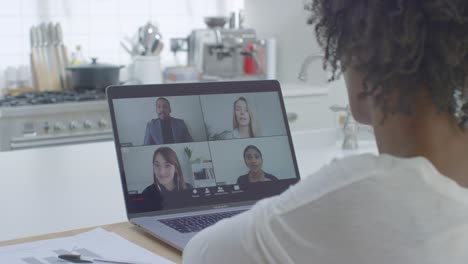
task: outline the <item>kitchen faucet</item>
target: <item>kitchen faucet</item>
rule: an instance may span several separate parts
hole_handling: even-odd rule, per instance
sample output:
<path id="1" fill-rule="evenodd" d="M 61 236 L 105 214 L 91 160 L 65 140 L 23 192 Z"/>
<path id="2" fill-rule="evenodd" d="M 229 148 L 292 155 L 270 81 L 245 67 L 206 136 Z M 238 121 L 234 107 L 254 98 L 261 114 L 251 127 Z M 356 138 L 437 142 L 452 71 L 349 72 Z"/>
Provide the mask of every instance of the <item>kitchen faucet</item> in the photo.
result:
<path id="1" fill-rule="evenodd" d="M 335 112 L 346 112 L 346 115 L 345 120 L 343 126 L 343 131 L 344 137 L 342 145 L 342 149 L 345 150 L 354 150 L 358 149 L 358 144 L 357 135 L 359 127 L 358 123 L 356 122 L 352 116 L 351 110 L 349 104 L 345 107 L 340 106 L 336 105 L 334 105 L 330 107 L 330 109 Z"/>
<path id="2" fill-rule="evenodd" d="M 365 125 L 361 125 L 356 121 L 354 120 L 349 104 L 345 107 L 336 105 L 332 105 L 329 109 L 335 112 L 346 112 L 345 119 L 343 125 L 343 132 L 344 136 L 342 146 L 342 150 L 355 150 L 359 147 L 357 138 L 359 131 L 365 131 L 373 135 L 373 128 Z"/>
<path id="3" fill-rule="evenodd" d="M 309 67 L 312 62 L 318 59 L 322 59 L 325 57 L 321 54 L 313 54 L 308 56 L 307 56 L 302 63 L 300 72 L 298 76 L 298 79 L 304 82 L 306 82 L 308 79 L 308 75 L 307 71 Z"/>

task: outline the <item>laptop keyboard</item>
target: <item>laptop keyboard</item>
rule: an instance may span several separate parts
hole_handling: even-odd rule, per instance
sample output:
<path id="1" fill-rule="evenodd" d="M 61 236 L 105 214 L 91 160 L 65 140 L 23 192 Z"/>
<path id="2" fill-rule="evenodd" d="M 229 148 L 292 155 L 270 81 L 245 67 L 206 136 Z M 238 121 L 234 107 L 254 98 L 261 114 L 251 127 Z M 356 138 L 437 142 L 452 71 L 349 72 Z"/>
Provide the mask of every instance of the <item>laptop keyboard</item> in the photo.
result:
<path id="1" fill-rule="evenodd" d="M 237 211 L 233 211 L 208 214 L 192 216 L 183 217 L 167 219 L 159 220 L 158 221 L 182 233 L 186 233 L 197 232 L 205 228 L 214 224 L 222 219 L 231 217 L 247 210 L 239 210 Z"/>

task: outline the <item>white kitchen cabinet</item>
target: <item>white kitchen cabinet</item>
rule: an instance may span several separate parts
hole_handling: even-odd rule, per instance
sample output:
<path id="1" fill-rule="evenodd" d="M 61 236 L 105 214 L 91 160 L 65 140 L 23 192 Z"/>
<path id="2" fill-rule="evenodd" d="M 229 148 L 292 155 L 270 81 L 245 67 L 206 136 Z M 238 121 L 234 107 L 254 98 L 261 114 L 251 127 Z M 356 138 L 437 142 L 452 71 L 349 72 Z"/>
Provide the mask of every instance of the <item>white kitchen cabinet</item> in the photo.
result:
<path id="1" fill-rule="evenodd" d="M 303 97 L 299 97 L 285 98 L 285 105 L 288 116 L 290 128 L 293 131 L 298 131 L 315 129 L 322 128 L 333 127 L 334 113 L 327 113 L 327 106 L 325 103 L 324 96 L 305 96 Z"/>
<path id="2" fill-rule="evenodd" d="M 329 91 L 329 87 L 313 87 L 302 85 L 286 84 L 282 84 L 283 90 L 283 97 L 291 131 L 304 131 L 314 129 L 318 129 L 336 127 L 336 114 L 329 109 L 330 105 Z"/>

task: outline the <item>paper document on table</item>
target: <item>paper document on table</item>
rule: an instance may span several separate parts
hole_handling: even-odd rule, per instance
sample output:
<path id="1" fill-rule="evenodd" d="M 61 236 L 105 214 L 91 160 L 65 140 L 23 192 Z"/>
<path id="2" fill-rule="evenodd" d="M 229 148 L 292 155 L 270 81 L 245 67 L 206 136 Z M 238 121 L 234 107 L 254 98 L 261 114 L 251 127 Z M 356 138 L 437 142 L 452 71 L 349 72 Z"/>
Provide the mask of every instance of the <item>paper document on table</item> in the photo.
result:
<path id="1" fill-rule="evenodd" d="M 97 258 L 110 259 L 116 259 L 141 263 L 162 264 L 168 264 L 172 262 L 157 255 L 123 238 L 116 234 L 107 231 L 101 228 L 99 228 L 73 236 L 39 241 L 2 247 L 0 247 L 0 263 L 17 264 L 62 264 L 70 262 L 58 259 L 57 255 L 69 253 L 73 251 L 80 254 Z"/>

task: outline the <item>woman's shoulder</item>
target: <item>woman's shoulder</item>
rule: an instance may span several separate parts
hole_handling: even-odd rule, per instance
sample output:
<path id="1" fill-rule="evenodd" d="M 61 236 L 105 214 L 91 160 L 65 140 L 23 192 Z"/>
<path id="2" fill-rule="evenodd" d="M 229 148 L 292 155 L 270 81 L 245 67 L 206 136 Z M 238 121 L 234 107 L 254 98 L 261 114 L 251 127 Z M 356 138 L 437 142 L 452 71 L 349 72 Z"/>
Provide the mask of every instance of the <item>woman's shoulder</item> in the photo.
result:
<path id="1" fill-rule="evenodd" d="M 425 168 L 427 168 L 420 158 L 400 158 L 389 155 L 360 154 L 334 160 L 317 171 L 313 174 L 306 177 L 293 187 L 294 191 L 310 197 L 319 197 L 325 194 L 334 192 L 345 189 L 352 186 L 362 188 L 373 188 L 385 184 L 403 184 L 409 181 L 414 177 L 421 179 L 424 175 Z"/>
<path id="2" fill-rule="evenodd" d="M 149 192 L 150 191 L 152 186 L 155 186 L 153 185 L 154 184 L 150 185 L 144 188 L 144 190 L 142 192 L 143 194 Z"/>
<path id="3" fill-rule="evenodd" d="M 237 180 L 237 184 L 248 183 L 248 174 L 243 175 L 239 176 Z"/>
<path id="4" fill-rule="evenodd" d="M 210 135 L 210 140 L 225 140 L 234 138 L 233 133 L 232 131 L 226 130 L 224 131 L 223 131 L 216 133 L 212 135 Z"/>
<path id="5" fill-rule="evenodd" d="M 235 129 L 232 130 L 231 135 L 232 138 L 236 138 L 237 140 L 237 138 L 241 138 L 239 131 L 236 127 Z"/>
<path id="6" fill-rule="evenodd" d="M 148 186 L 142 191 L 142 195 L 153 195 L 157 193 L 160 193 L 158 189 L 154 184 L 152 184 Z"/>
<path id="7" fill-rule="evenodd" d="M 171 119 L 171 123 L 172 122 L 179 124 L 185 124 L 185 121 L 184 120 L 179 118 L 171 117 L 170 121 Z"/>
<path id="8" fill-rule="evenodd" d="M 383 154 L 384 155 L 363 154 L 336 160 L 292 186 L 275 199 L 271 205 L 281 212 L 285 212 L 307 207 L 312 206 L 338 202 L 341 208 L 351 208 L 355 206 L 360 206 L 364 201 L 383 209 L 390 204 L 401 203 L 407 205 L 408 201 L 415 200 L 420 200 L 422 196 L 437 196 L 434 192 L 441 193 L 448 197 L 452 197 L 456 200 L 468 201 L 468 195 L 461 196 L 460 187 L 438 172 L 429 161 L 421 157 L 409 158 L 401 158 Z"/>
<path id="9" fill-rule="evenodd" d="M 155 129 L 161 126 L 161 120 L 158 118 L 154 118 L 156 119 L 152 119 L 147 122 L 147 129 Z"/>
<path id="10" fill-rule="evenodd" d="M 324 166 L 315 173 L 307 177 L 307 179 L 302 182 L 309 182 L 314 185 L 320 183 L 321 187 L 328 186 L 342 186 L 346 185 L 345 183 L 351 184 L 353 182 L 361 180 L 377 174 L 381 171 L 382 161 L 380 157 L 372 154 L 362 154 L 360 155 L 354 155 L 338 159 L 334 159 L 328 164 Z"/>
<path id="11" fill-rule="evenodd" d="M 430 164 L 426 159 L 421 157 L 405 158 L 398 157 L 386 154 L 374 155 L 376 154 L 365 153 L 367 154 L 354 155 L 339 159 L 335 159 L 330 162 L 330 164 L 324 167 L 328 174 L 341 175 L 344 180 L 349 181 L 357 180 L 364 178 L 376 176 L 376 177 L 394 173 L 396 171 L 418 171 Z"/>
<path id="12" fill-rule="evenodd" d="M 278 178 L 272 174 L 268 173 L 265 172 L 265 177 L 271 180 L 278 180 Z"/>

